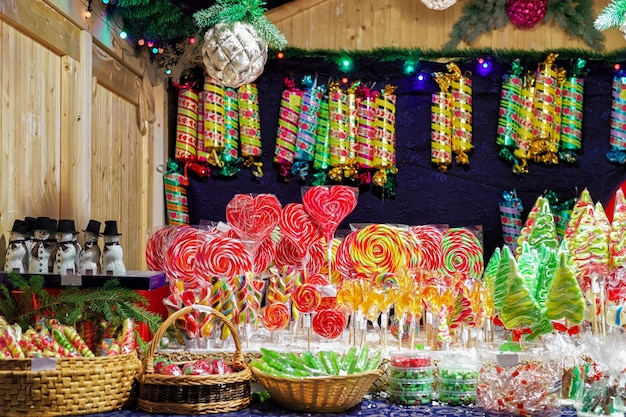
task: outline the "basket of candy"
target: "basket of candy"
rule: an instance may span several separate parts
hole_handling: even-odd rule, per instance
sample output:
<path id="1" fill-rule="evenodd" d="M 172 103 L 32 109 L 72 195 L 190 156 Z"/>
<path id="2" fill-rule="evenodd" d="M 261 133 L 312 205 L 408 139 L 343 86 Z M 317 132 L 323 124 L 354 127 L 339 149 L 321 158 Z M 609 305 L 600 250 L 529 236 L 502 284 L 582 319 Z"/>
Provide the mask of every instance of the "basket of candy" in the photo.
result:
<path id="1" fill-rule="evenodd" d="M 139 377 L 139 388 L 137 406 L 142 410 L 153 413 L 196 414 L 205 414 L 222 413 L 241 410 L 250 404 L 250 382 L 252 378 L 251 370 L 245 362 L 241 349 L 241 343 L 236 328 L 222 313 L 209 307 L 198 305 L 191 305 L 175 312 L 168 317 L 155 334 L 145 358 L 143 370 Z M 159 343 L 166 331 L 179 317 L 183 317 L 195 310 L 212 314 L 230 329 L 230 334 L 236 344 L 232 362 L 226 362 L 221 359 L 210 358 L 210 355 L 194 354 L 194 358 L 186 357 L 181 361 L 164 360 L 156 356 Z"/>
<path id="2" fill-rule="evenodd" d="M 119 337 L 126 341 L 122 346 L 116 340 L 114 345 L 108 345 L 105 350 L 96 351 L 100 356 L 96 356 L 73 327 L 56 324 L 47 325 L 36 331 L 31 328 L 21 334 L 18 326 L 13 326 L 0 320 L 0 339 L 5 347 L 0 351 L 0 407 L 3 416 L 63 416 L 95 413 L 118 410 L 131 401 L 135 379 L 141 367 L 141 363 L 134 348 L 134 339 L 132 339 L 132 324 L 125 325 L 125 336 Z M 129 349 L 122 349 L 125 345 Z"/>
<path id="3" fill-rule="evenodd" d="M 333 351 L 322 351 L 315 353 L 308 351 L 300 355 L 292 353 L 282 353 L 267 349 L 261 349 L 262 355 L 260 359 L 255 359 L 250 363 L 253 373 L 264 386 L 274 400 L 284 407 L 293 410 L 312 412 L 340 412 L 350 409 L 359 403 L 372 385 L 382 375 L 382 370 L 378 369 L 381 359 L 381 352 L 377 351 L 370 358 L 369 349 L 366 344 L 358 353 L 356 347 L 350 348 L 346 354 L 340 355 Z"/>

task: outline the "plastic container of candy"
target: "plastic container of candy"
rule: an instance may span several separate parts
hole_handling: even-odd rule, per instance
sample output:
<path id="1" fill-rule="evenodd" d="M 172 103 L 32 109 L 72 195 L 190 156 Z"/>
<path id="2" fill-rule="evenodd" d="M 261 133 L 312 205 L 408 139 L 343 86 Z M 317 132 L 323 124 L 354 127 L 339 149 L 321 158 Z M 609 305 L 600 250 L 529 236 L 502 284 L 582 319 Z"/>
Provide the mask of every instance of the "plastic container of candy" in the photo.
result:
<path id="1" fill-rule="evenodd" d="M 434 367 L 414 368 L 400 368 L 389 366 L 389 378 L 399 380 L 430 380 L 432 383 L 433 377 L 433 371 Z"/>
<path id="2" fill-rule="evenodd" d="M 438 389 L 438 400 L 441 404 L 453 406 L 471 406 L 475 405 L 476 401 L 476 390 L 465 391 L 453 390 L 446 390 Z"/>
<path id="3" fill-rule="evenodd" d="M 433 378 L 412 380 L 408 379 L 397 379 L 389 378 L 387 380 L 390 391 L 415 392 L 433 392 Z"/>
<path id="4" fill-rule="evenodd" d="M 486 344 L 478 348 L 478 356 L 480 367 L 477 383 L 476 402 L 479 407 L 490 413 L 498 413 L 527 416 L 557 416 L 561 414 L 560 401 L 560 394 L 562 370 L 562 360 L 558 352 L 548 350 L 544 345 L 532 343 L 516 343 L 506 342 L 502 344 Z"/>
<path id="5" fill-rule="evenodd" d="M 430 352 L 426 351 L 411 350 L 409 351 L 394 351 L 390 353 L 390 366 L 396 368 L 432 368 L 432 361 Z"/>
<path id="6" fill-rule="evenodd" d="M 411 392 L 391 390 L 388 390 L 389 397 L 389 401 L 396 404 L 405 405 L 426 405 L 431 404 L 432 400 L 432 392 L 415 391 Z"/>

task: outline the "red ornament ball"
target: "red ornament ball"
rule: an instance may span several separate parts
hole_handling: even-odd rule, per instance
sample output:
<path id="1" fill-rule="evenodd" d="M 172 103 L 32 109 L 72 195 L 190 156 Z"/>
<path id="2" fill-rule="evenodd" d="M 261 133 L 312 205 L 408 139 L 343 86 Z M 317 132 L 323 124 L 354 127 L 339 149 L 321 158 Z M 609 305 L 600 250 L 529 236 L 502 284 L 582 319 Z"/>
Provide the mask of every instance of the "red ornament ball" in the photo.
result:
<path id="1" fill-rule="evenodd" d="M 506 12 L 512 24 L 518 28 L 523 29 L 529 29 L 533 27 L 545 17 L 547 11 L 548 1 L 546 0 L 507 0 Z"/>

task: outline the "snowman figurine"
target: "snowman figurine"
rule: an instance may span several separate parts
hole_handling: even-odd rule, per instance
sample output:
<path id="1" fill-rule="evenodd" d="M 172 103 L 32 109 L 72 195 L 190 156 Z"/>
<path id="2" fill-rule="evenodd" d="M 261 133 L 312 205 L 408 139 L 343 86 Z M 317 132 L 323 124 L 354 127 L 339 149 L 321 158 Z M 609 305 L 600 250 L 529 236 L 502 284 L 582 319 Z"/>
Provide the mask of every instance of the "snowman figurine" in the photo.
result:
<path id="1" fill-rule="evenodd" d="M 99 221 L 93 220 L 89 220 L 87 228 L 83 231 L 85 235 L 85 239 L 84 244 L 79 253 L 79 273 L 82 275 L 101 275 L 101 270 L 100 264 L 101 258 L 101 251 L 98 242 L 100 234 L 99 232 L 101 224 Z"/>
<path id="2" fill-rule="evenodd" d="M 117 276 L 121 276 L 126 275 L 126 269 L 123 260 L 123 250 L 119 242 L 119 236 L 122 236 L 117 231 L 117 223 L 113 220 L 107 220 L 105 223 L 105 227 L 103 232 L 104 248 L 102 256 L 102 270 L 104 275 Z"/>
<path id="3" fill-rule="evenodd" d="M 68 275 L 75 274 L 77 270 L 76 266 L 77 254 L 76 248 L 73 242 L 75 236 L 78 232 L 74 230 L 74 220 L 62 219 L 58 221 L 57 231 L 55 235 L 57 243 L 54 254 L 50 259 L 53 263 L 53 268 L 52 272 L 55 274 Z"/>
<path id="4" fill-rule="evenodd" d="M 22 220 L 15 220 L 9 236 L 9 243 L 6 252 L 4 271 L 7 273 L 25 273 L 27 270 L 27 266 L 28 248 L 27 243 L 28 224 Z"/>
<path id="5" fill-rule="evenodd" d="M 37 217 L 34 228 L 34 238 L 30 253 L 30 258 L 28 266 L 28 273 L 35 274 L 49 273 L 48 265 L 50 256 L 55 246 L 54 242 L 50 242 L 50 236 L 52 231 L 56 230 L 56 221 L 54 221 L 55 225 L 55 229 L 51 229 L 51 220 L 47 217 Z"/>

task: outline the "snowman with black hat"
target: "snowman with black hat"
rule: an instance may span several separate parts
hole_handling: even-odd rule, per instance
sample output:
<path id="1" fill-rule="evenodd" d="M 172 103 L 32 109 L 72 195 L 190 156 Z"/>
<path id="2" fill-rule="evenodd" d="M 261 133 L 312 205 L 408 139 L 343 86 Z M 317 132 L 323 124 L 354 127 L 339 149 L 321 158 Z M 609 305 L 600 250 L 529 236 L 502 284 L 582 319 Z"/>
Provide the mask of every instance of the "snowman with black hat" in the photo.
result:
<path id="1" fill-rule="evenodd" d="M 7 247 L 6 252 L 4 271 L 8 273 L 25 273 L 27 269 L 27 264 L 28 248 L 27 243 L 28 225 L 25 221 L 16 219 L 10 232 L 9 237 L 9 243 Z"/>
<path id="2" fill-rule="evenodd" d="M 73 242 L 74 236 L 79 233 L 75 229 L 74 220 L 68 219 L 60 219 L 57 225 L 57 229 L 55 235 L 57 243 L 54 254 L 50 259 L 53 264 L 52 273 L 57 274 L 66 275 L 75 274 L 77 270 L 76 264 L 77 256 L 76 248 Z"/>
<path id="3" fill-rule="evenodd" d="M 28 266 L 28 272 L 31 274 L 36 274 L 49 273 L 48 265 L 50 256 L 55 247 L 55 243 L 51 242 L 50 239 L 51 233 L 56 230 L 56 221 L 54 221 L 54 229 L 51 228 L 51 224 L 52 220 L 48 217 L 37 217 L 35 222 L 34 231 L 34 238 L 32 246 L 30 250 L 30 258 Z"/>
<path id="4" fill-rule="evenodd" d="M 79 255 L 79 273 L 82 275 L 101 275 L 101 270 L 100 262 L 101 260 L 101 250 L 98 244 L 98 240 L 100 235 L 101 222 L 94 220 L 89 220 L 87 227 L 83 231 L 85 235 L 85 240 Z"/>
<path id="5" fill-rule="evenodd" d="M 123 249 L 119 242 L 119 236 L 122 236 L 117 230 L 117 222 L 114 220 L 107 220 L 102 234 L 104 242 L 104 248 L 102 256 L 102 266 L 103 274 L 108 275 L 117 276 L 126 275 L 126 268 L 123 259 Z"/>

